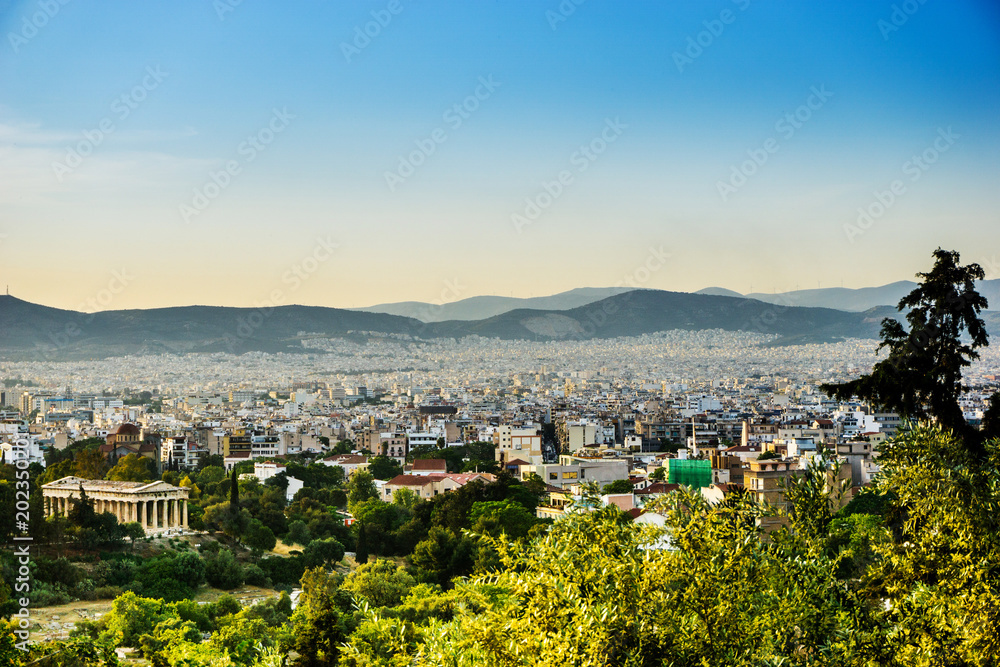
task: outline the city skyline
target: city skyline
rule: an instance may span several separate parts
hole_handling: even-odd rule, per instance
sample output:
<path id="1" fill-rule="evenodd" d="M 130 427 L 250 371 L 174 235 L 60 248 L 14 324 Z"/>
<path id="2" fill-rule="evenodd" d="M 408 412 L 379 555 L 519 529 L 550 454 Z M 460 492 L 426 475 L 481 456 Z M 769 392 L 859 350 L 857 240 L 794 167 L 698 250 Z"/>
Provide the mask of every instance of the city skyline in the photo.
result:
<path id="1" fill-rule="evenodd" d="M 717 286 L 745 293 L 841 286 L 859 288 L 913 279 L 936 246 L 957 250 L 997 279 L 1000 84 L 1000 14 L 990 2 L 850 4 L 788 8 L 741 0 L 662 7 L 547 2 L 528 7 L 481 3 L 457 6 L 397 0 L 315 7 L 261 6 L 231 1 L 123 6 L 88 13 L 83 4 L 33 1 L 0 6 L 0 256 L 11 295 L 68 310 L 113 290 L 104 310 L 189 305 L 256 306 L 278 290 L 287 303 L 351 308 L 409 300 L 433 303 L 490 294 L 525 297 L 622 284 L 681 292 Z"/>

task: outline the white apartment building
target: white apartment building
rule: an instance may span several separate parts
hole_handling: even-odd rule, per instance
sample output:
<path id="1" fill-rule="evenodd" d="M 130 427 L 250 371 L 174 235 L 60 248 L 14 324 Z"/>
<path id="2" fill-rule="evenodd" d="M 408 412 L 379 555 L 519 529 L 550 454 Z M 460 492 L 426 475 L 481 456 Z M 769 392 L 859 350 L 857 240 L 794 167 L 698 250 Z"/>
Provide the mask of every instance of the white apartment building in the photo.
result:
<path id="1" fill-rule="evenodd" d="M 540 432 L 537 428 L 515 428 L 510 425 L 500 425 L 492 437 L 495 447 L 496 460 L 502 464 L 515 459 L 520 459 L 533 463 L 541 463 L 542 449 L 542 440 Z"/>

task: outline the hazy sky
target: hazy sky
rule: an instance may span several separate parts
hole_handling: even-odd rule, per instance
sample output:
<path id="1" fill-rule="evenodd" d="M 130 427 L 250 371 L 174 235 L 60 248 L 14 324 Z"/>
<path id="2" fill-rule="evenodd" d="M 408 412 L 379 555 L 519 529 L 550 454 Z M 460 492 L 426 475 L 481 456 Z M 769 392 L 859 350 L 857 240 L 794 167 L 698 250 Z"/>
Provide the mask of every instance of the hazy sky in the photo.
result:
<path id="1" fill-rule="evenodd" d="M 191 0 L 98 3 L 92 0 L 0 1 L 0 267 L 13 295 L 49 305 L 90 310 L 193 304 L 249 305 L 273 302 L 353 307 L 400 300 L 448 301 L 480 294 L 539 296 L 577 287 L 621 284 L 689 291 L 715 284 L 742 292 L 885 284 L 929 268 L 934 247 L 956 249 L 1000 278 L 1000 12 L 993 1 L 934 0 L 779 2 L 724 0 L 674 2 L 373 0 L 362 2 Z"/>

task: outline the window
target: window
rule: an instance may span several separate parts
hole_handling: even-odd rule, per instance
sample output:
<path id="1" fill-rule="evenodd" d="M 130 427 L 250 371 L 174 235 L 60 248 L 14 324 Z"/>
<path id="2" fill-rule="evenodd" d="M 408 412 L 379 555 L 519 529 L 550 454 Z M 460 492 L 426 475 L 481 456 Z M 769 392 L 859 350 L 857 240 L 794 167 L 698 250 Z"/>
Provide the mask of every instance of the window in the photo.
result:
<path id="1" fill-rule="evenodd" d="M 571 472 L 563 472 L 562 475 L 563 479 L 577 479 L 578 475 L 577 472 L 573 471 Z"/>
<path id="2" fill-rule="evenodd" d="M 558 478 L 558 474 L 553 472 L 551 473 L 549 473 L 549 479 L 552 480 L 557 480 Z"/>

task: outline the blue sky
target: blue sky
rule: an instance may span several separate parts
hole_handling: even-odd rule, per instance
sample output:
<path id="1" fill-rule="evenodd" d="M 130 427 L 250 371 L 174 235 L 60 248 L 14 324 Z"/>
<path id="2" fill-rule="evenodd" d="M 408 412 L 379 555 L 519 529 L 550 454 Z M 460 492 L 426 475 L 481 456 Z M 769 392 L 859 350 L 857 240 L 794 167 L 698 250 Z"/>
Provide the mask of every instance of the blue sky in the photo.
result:
<path id="1" fill-rule="evenodd" d="M 0 259 L 13 294 L 32 301 L 73 309 L 103 294 L 97 308 L 127 308 L 190 304 L 247 305 L 276 302 L 352 307 L 399 300 L 441 301 L 483 294 L 543 295 L 576 287 L 627 284 L 688 291 L 715 284 L 742 292 L 884 284 L 926 269 L 936 246 L 956 249 L 995 272 L 1000 252 L 1000 13 L 993 2 L 971 1 L 792 3 L 721 0 L 671 3 L 411 1 L 327 2 L 4 2 L 0 2 Z"/>

